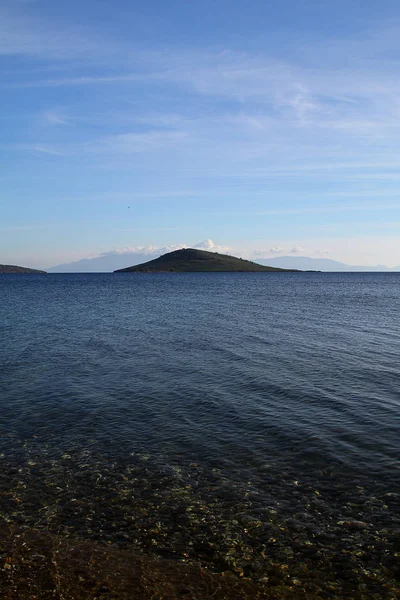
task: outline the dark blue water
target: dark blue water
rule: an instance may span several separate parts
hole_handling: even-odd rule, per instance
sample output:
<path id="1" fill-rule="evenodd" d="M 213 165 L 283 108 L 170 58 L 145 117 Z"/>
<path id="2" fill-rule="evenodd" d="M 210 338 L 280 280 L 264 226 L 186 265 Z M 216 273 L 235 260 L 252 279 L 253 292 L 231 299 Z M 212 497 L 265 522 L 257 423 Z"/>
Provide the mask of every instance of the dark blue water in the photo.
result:
<path id="1" fill-rule="evenodd" d="M 194 559 L 207 560 L 198 544 L 199 529 L 187 522 L 180 528 L 178 516 L 169 526 L 160 506 L 189 513 L 207 511 L 207 534 L 223 545 L 223 536 L 250 536 L 246 522 L 271 523 L 273 535 L 253 535 L 253 552 L 259 552 L 269 539 L 286 536 L 279 549 L 290 547 L 290 555 L 298 564 L 302 550 L 293 550 L 293 538 L 316 545 L 318 552 L 338 544 L 344 526 L 355 547 L 371 544 L 372 531 L 381 530 L 385 548 L 399 528 L 400 457 L 400 274 L 240 273 L 236 274 L 142 274 L 0 275 L 0 450 L 7 475 L 1 485 L 20 497 L 8 512 L 29 525 L 71 529 L 78 535 L 94 535 L 118 543 L 124 534 L 128 542 L 150 551 L 159 547 L 184 555 L 183 545 Z M 125 493 L 154 515 L 154 522 L 161 523 L 162 541 L 150 542 L 142 530 L 150 524 L 135 525 L 134 532 L 121 515 L 128 510 Z M 54 515 L 50 520 L 45 510 L 50 486 L 62 489 L 65 482 L 88 503 L 74 519 L 66 516 L 62 501 L 54 502 Z M 99 502 L 115 523 L 114 529 L 97 523 Z M 105 481 L 114 494 L 108 505 L 99 491 L 91 493 Z M 370 584 L 363 565 L 357 576 L 364 586 Z M 89 513 L 98 525 L 88 528 L 83 522 Z M 386 577 L 393 577 L 392 566 L 384 565 Z M 47 499 L 33 508 L 33 496 Z M 115 512 L 119 501 L 125 508 Z"/>

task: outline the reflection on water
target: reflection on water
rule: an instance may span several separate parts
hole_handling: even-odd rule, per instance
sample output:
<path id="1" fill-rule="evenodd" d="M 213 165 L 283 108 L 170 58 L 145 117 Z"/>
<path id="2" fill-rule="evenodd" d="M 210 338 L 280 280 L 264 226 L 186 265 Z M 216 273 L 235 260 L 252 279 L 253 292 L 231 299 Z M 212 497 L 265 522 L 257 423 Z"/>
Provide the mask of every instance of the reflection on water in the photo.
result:
<path id="1" fill-rule="evenodd" d="M 400 331 L 395 309 L 400 297 L 399 275 L 383 274 L 260 274 L 206 275 L 175 276 L 9 276 L 0 280 L 0 298 L 2 309 L 0 356 L 0 517 L 7 530 L 0 553 L 11 561 L 1 572 L 0 584 L 11 588 L 22 572 L 7 545 L 12 538 L 14 551 L 20 558 L 26 536 L 39 536 L 32 544 L 43 544 L 44 569 L 52 569 L 55 542 L 74 560 L 72 547 L 98 552 L 99 570 L 120 560 L 123 574 L 128 554 L 139 570 L 151 560 L 166 560 L 150 570 L 174 573 L 198 583 L 204 579 L 221 598 L 242 598 L 273 593 L 312 597 L 397 598 L 400 575 L 400 526 L 398 354 Z M 97 574 L 87 589 L 88 597 L 112 597 L 110 583 L 99 593 Z M 153 597 L 179 597 L 177 588 L 164 589 Z"/>

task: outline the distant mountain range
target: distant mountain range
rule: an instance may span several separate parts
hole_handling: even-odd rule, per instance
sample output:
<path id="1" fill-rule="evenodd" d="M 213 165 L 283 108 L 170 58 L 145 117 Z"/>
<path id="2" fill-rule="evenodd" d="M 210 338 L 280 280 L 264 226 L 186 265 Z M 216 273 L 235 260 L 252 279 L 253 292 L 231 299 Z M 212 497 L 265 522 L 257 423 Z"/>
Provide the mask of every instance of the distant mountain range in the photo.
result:
<path id="1" fill-rule="evenodd" d="M 281 268 L 287 268 L 303 270 L 313 270 L 327 272 L 381 272 L 400 271 L 400 266 L 390 269 L 384 265 L 366 266 L 354 266 L 330 259 L 324 258 L 314 258 L 298 256 L 279 256 L 281 257 L 269 258 L 264 258 L 256 259 L 258 263 Z"/>
<path id="2" fill-rule="evenodd" d="M 126 252 L 122 253 L 114 252 L 107 253 L 98 257 L 90 259 L 84 259 L 74 262 L 62 264 L 47 269 L 48 273 L 99 272 L 110 272 L 139 264 L 160 257 L 160 251 L 156 250 L 153 252 L 146 253 L 140 252 Z M 253 259 L 256 263 L 277 268 L 303 270 L 311 270 L 329 272 L 391 272 L 400 271 L 400 266 L 391 269 L 384 265 L 366 266 L 352 266 L 335 260 L 324 258 L 315 258 L 295 256 L 280 256 L 273 258 L 259 258 Z"/>
<path id="3" fill-rule="evenodd" d="M 69 273 L 80 272 L 84 273 L 95 272 L 103 273 L 108 272 L 112 272 L 119 269 L 129 267 L 133 265 L 141 263 L 145 260 L 150 260 L 159 256 L 160 252 L 155 251 L 154 253 L 147 253 L 145 254 L 137 252 L 114 253 L 108 253 L 92 259 L 82 259 L 75 262 L 60 264 L 46 270 L 50 273 Z"/>

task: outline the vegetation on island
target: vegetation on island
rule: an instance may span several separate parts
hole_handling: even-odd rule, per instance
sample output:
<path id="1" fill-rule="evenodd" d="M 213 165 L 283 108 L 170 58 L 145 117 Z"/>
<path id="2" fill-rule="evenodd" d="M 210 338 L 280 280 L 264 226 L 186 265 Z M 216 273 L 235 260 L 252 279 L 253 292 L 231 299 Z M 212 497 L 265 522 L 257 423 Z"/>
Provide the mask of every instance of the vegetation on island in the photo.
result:
<path id="1" fill-rule="evenodd" d="M 22 274 L 23 273 L 28 273 L 35 274 L 45 273 L 45 271 L 30 268 L 13 265 L 8 265 L 0 264 L 0 273 L 14 273 L 12 274 L 18 273 Z"/>
<path id="2" fill-rule="evenodd" d="M 246 260 L 228 255 L 196 249 L 188 248 L 174 251 L 163 255 L 156 259 L 137 265 L 118 270 L 113 272 L 286 272 L 295 270 L 265 266 Z"/>

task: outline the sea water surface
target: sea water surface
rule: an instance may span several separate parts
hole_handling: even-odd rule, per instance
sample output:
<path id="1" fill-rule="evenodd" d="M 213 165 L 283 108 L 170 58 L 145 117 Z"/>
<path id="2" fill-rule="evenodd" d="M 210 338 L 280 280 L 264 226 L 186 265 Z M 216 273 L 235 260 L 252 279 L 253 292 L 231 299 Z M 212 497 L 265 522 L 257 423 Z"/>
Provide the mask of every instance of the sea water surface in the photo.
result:
<path id="1" fill-rule="evenodd" d="M 400 273 L 195 273 L 191 274 L 112 274 L 0 275 L 0 513 L 9 522 L 84 539 L 92 539 L 183 562 L 195 562 L 216 572 L 229 572 L 262 584 L 319 593 L 324 597 L 397 597 L 400 574 L 400 316 Z"/>

